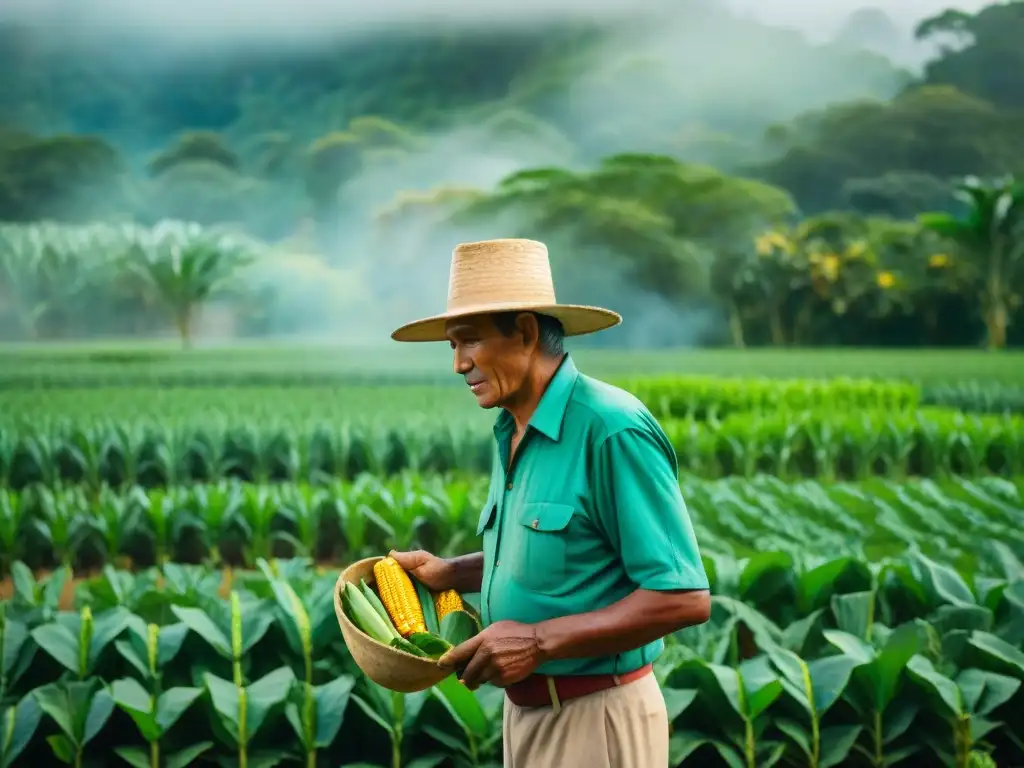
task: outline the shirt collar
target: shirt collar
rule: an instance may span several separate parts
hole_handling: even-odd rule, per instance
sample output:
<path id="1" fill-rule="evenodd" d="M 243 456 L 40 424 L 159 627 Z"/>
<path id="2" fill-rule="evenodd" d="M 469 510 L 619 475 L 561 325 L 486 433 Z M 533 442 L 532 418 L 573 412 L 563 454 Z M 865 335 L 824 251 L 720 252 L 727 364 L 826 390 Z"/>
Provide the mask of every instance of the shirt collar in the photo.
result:
<path id="1" fill-rule="evenodd" d="M 567 405 L 579 375 L 575 365 L 569 354 L 566 354 L 548 385 L 529 422 L 528 426 L 532 427 L 554 441 L 559 441 Z M 510 432 L 514 427 L 512 415 L 503 409 L 496 421 L 494 429 L 496 434 Z"/>

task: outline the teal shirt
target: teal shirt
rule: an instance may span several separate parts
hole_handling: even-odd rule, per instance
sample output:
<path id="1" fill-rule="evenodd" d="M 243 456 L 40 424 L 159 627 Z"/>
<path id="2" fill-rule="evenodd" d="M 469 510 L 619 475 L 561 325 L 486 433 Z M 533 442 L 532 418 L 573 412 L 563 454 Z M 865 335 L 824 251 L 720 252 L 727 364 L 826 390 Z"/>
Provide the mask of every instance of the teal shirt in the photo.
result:
<path id="1" fill-rule="evenodd" d="M 677 457 L 667 436 L 645 406 L 630 393 L 579 373 L 570 357 L 566 356 L 532 417 L 510 470 L 506 471 L 515 425 L 504 409 L 493 427 L 497 445 L 487 500 L 480 516 L 477 533 L 483 540 L 484 566 L 480 603 L 484 625 L 507 619 L 528 623 L 597 610 L 617 602 L 636 590 L 708 589 L 708 583 L 689 515 L 679 489 Z M 637 649 L 610 657 L 555 660 L 536 670 L 548 675 L 623 673 L 653 661 L 665 647 L 662 639 Z"/>

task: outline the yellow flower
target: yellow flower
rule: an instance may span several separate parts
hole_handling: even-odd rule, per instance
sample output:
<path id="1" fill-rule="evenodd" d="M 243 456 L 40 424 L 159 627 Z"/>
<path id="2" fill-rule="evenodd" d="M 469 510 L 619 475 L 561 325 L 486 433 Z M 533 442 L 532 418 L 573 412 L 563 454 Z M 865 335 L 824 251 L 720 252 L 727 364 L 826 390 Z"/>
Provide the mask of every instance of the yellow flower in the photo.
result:
<path id="1" fill-rule="evenodd" d="M 840 258 L 834 254 L 829 254 L 823 257 L 822 265 L 824 274 L 828 282 L 835 282 L 838 277 L 840 262 Z"/>
<path id="2" fill-rule="evenodd" d="M 857 259 L 862 257 L 867 251 L 867 243 L 863 240 L 858 240 L 848 245 L 846 252 L 846 257 L 850 259 Z"/>
<path id="3" fill-rule="evenodd" d="M 895 276 L 890 272 L 884 271 L 879 273 L 878 273 L 876 281 L 878 286 L 884 289 L 892 287 L 895 283 Z"/>
<path id="4" fill-rule="evenodd" d="M 755 238 L 755 247 L 758 255 L 763 256 L 769 255 L 776 249 L 788 252 L 792 249 L 786 237 L 781 233 L 773 231 L 769 231 Z"/>
<path id="5" fill-rule="evenodd" d="M 928 263 L 930 268 L 944 268 L 950 265 L 951 261 L 948 255 L 939 253 L 931 255 Z"/>

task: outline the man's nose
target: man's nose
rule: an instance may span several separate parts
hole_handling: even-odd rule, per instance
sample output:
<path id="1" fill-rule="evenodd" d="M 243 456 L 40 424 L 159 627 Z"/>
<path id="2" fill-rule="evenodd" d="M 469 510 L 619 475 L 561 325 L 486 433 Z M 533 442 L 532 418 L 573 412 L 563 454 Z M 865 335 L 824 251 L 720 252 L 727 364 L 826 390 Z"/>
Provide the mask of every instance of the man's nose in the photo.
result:
<path id="1" fill-rule="evenodd" d="M 454 372 L 459 375 L 464 375 L 472 369 L 472 362 L 467 357 L 463 355 L 456 349 L 453 356 L 454 368 Z"/>

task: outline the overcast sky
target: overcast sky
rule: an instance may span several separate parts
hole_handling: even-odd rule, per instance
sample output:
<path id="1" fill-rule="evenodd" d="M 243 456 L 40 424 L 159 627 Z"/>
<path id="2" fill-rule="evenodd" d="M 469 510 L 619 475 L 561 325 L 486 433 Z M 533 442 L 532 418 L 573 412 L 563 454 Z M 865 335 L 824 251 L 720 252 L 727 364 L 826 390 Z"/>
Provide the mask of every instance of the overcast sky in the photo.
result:
<path id="1" fill-rule="evenodd" d="M 983 0 L 961 0 L 953 2 L 942 0 L 831 0 L 816 2 L 810 0 L 726 0 L 727 4 L 736 9 L 759 19 L 798 28 L 816 36 L 820 35 L 831 36 L 852 12 L 865 7 L 880 7 L 898 24 L 910 28 L 923 18 L 935 15 L 949 7 L 971 12 L 994 3 Z"/>
<path id="2" fill-rule="evenodd" d="M 543 18 L 574 17 L 610 18 L 635 15 L 647 8 L 671 8 L 677 0 L 495 0 L 0 0 L 0 17 L 7 15 L 47 24 L 79 26 L 142 25 L 171 36 L 212 36 L 232 38 L 316 35 L 339 30 L 362 31 L 368 26 L 429 19 L 448 22 L 464 19 L 472 22 L 509 20 L 528 21 Z M 903 26 L 910 27 L 918 20 L 950 6 L 942 0 L 744 0 L 718 0 L 765 21 L 797 27 L 816 38 L 830 36 L 847 15 L 858 8 L 874 5 L 883 9 Z M 965 10 L 974 10 L 986 4 L 983 0 L 963 0 L 956 5 Z"/>

